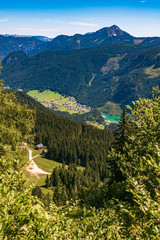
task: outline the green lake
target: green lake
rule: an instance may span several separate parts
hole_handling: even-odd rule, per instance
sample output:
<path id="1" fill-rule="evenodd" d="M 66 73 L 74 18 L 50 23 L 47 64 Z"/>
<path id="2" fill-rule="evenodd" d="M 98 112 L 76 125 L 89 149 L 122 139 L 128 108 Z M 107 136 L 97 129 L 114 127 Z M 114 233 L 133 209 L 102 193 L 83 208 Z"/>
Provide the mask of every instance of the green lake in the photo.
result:
<path id="1" fill-rule="evenodd" d="M 106 113 L 103 113 L 102 116 L 104 116 L 106 121 L 109 121 L 113 123 L 119 122 L 121 117 L 117 116 L 113 116 Z"/>

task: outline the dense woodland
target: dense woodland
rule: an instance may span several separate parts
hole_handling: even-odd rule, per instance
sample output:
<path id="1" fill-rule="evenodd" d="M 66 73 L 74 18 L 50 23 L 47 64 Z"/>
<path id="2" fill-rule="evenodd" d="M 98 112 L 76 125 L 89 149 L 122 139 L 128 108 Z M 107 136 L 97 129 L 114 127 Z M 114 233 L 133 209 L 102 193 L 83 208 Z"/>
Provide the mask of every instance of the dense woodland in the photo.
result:
<path id="1" fill-rule="evenodd" d="M 73 96 L 81 103 L 95 108 L 102 106 L 109 101 L 117 103 L 122 107 L 127 104 L 131 105 L 133 101 L 137 100 L 140 96 L 152 98 L 152 87 L 160 84 L 159 79 L 159 70 L 160 60 L 159 55 L 160 51 L 160 47 L 149 47 L 130 45 L 125 45 L 115 44 L 117 45 L 101 46 L 92 48 L 68 51 L 49 51 L 40 53 L 33 56 L 20 59 L 20 52 L 14 52 L 4 59 L 3 64 L 2 78 L 5 80 L 5 84 L 13 89 L 22 89 L 26 92 L 33 89 L 42 91 L 49 89 L 52 91 L 56 91 L 67 96 Z M 16 61 L 12 61 L 10 60 L 19 59 Z M 9 60 L 10 62 L 6 64 Z"/>
<path id="2" fill-rule="evenodd" d="M 101 159 L 102 162 L 106 158 L 106 154 L 113 140 L 113 135 L 111 131 L 104 130 L 100 130 L 91 126 L 72 121 L 63 117 L 51 113 L 45 114 L 42 112 L 37 112 L 37 122 L 35 131 L 36 133 L 36 143 L 43 142 L 47 146 L 48 150 L 48 157 L 55 160 L 59 162 L 65 162 L 66 164 L 73 163 L 77 163 L 79 160 L 81 165 L 85 167 L 88 164 L 89 160 L 98 161 Z"/>
<path id="3" fill-rule="evenodd" d="M 13 94 L 8 92 L 3 92 L 0 87 L 0 150 L 0 235 L 1 239 L 49 239 L 106 239 L 159 239 L 160 229 L 159 225 L 160 217 L 160 176 L 159 172 L 160 126 L 160 97 L 158 88 L 154 88 L 153 99 L 141 99 L 133 104 L 133 109 L 130 108 L 133 118 L 129 121 L 124 107 L 121 120 L 118 131 L 115 134 L 115 139 L 111 145 L 103 143 L 107 135 L 105 131 L 96 130 L 92 128 L 79 123 L 75 123 L 62 117 L 57 120 L 53 113 L 44 112 L 43 118 L 41 112 L 27 108 L 27 106 L 19 104 Z M 106 150 L 106 158 L 100 151 L 97 156 L 93 154 L 88 163 L 85 163 L 85 169 L 78 170 L 77 166 L 80 162 L 74 162 L 72 158 L 68 167 L 56 168 L 53 171 L 51 177 L 46 178 L 46 187 L 54 189 L 53 198 L 48 204 L 46 209 L 42 202 L 34 195 L 39 195 L 43 201 L 40 190 L 31 188 L 25 190 L 24 185 L 25 180 L 21 170 L 20 160 L 23 158 L 17 146 L 22 144 L 23 140 L 31 143 L 33 140 L 33 132 L 38 133 L 40 125 L 36 127 L 38 118 L 44 120 L 45 115 L 48 120 L 47 127 L 51 126 L 48 123 L 56 123 L 51 127 L 65 139 L 68 135 L 71 144 L 74 137 L 78 143 L 77 138 L 85 127 L 84 137 L 88 135 L 91 146 L 89 150 L 92 154 L 92 143 L 97 143 L 101 142 L 103 147 L 108 146 Z M 69 129 L 72 123 L 75 134 Z M 63 121 L 68 126 L 64 127 Z M 41 127 L 43 127 L 43 121 L 41 121 Z M 98 159 L 102 154 L 102 160 Z M 62 125 L 64 129 L 64 135 L 62 129 Z M 96 141 L 96 131 L 98 136 Z M 89 138 L 93 137 L 93 142 Z M 54 121 L 52 122 L 52 114 Z"/>
<path id="4" fill-rule="evenodd" d="M 3 64 L 2 77 L 5 81 L 5 85 L 10 87 L 13 89 L 22 89 L 26 92 L 33 89 L 42 91 L 47 89 L 54 91 L 70 96 L 74 96 L 80 103 L 94 107 L 102 106 L 108 101 L 112 101 L 114 96 L 114 92 L 117 88 L 117 86 L 122 82 L 117 81 L 116 76 L 120 77 L 122 73 L 118 75 L 115 70 L 120 66 L 120 70 L 127 69 L 129 64 L 133 62 L 135 57 L 140 53 L 146 49 L 142 46 L 122 45 L 116 44 L 118 45 L 113 45 L 86 49 L 67 51 L 53 51 L 43 52 L 33 56 L 6 64 L 7 59 L 4 59 Z M 108 66 L 106 64 L 109 59 L 117 58 L 117 63 L 110 61 Z M 106 71 L 102 73 L 102 67 L 106 67 Z M 12 53 L 14 59 L 16 54 L 17 53 Z M 91 84 L 89 84 L 94 75 L 94 78 Z"/>
<path id="5" fill-rule="evenodd" d="M 90 200 L 87 192 L 84 192 L 84 188 L 92 186 L 93 190 L 100 182 L 109 181 L 112 175 L 111 166 L 107 158 L 108 152 L 115 138 L 112 131 L 107 129 L 101 130 L 89 125 L 74 121 L 58 115 L 44 108 L 34 100 L 21 92 L 16 92 L 17 100 L 23 104 L 27 104 L 31 108 L 36 108 L 36 122 L 34 131 L 35 137 L 35 145 L 42 142 L 46 146 L 48 151 L 46 155 L 52 162 L 52 160 L 63 163 L 62 169 L 54 168 L 51 178 L 47 177 L 46 182 L 46 187 L 48 188 L 55 187 L 55 192 L 53 197 L 54 201 L 61 205 L 65 203 L 65 201 L 73 199 L 81 198 L 83 202 Z M 92 204 L 96 206 L 103 206 L 105 203 L 105 199 L 102 201 L 99 199 L 97 204 L 95 199 Z M 77 166 L 85 167 L 81 170 L 77 170 Z M 43 197 L 39 189 L 37 195 Z M 68 169 L 63 168 L 65 164 L 69 165 Z M 85 193 L 86 197 L 83 197 Z"/>

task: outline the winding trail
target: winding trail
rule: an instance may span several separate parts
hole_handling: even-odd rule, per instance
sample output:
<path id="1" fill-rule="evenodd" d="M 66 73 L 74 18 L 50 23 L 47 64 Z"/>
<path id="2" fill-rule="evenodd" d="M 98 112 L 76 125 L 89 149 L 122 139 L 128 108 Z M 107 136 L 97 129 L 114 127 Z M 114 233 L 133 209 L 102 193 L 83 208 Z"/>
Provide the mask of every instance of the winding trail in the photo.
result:
<path id="1" fill-rule="evenodd" d="M 28 149 L 29 153 L 29 161 L 27 167 L 26 165 L 26 170 L 33 176 L 37 176 L 37 178 L 39 174 L 51 175 L 51 173 L 46 172 L 39 168 L 33 160 L 35 158 L 39 156 L 40 155 L 37 155 L 33 157 L 32 156 L 32 150 L 30 149 Z"/>

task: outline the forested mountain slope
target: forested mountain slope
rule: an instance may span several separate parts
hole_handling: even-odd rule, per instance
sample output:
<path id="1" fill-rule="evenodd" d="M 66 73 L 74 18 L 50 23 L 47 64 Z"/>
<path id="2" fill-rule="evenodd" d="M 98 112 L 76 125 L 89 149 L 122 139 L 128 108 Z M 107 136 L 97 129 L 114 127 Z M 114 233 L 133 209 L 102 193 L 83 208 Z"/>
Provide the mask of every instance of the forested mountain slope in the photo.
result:
<path id="1" fill-rule="evenodd" d="M 26 92 L 34 89 L 42 91 L 48 89 L 68 95 L 73 96 L 81 103 L 96 107 L 104 105 L 108 101 L 119 103 L 123 106 L 125 104 L 131 104 L 132 101 L 137 99 L 141 96 L 146 97 L 151 97 L 152 93 L 152 87 L 160 84 L 159 80 L 160 74 L 160 47 L 149 49 L 141 46 L 129 45 L 111 45 L 85 49 L 68 51 L 50 51 L 42 53 L 17 61 L 6 64 L 8 56 L 4 61 L 3 66 L 2 77 L 5 81 L 5 85 L 15 89 L 22 89 Z"/>
<path id="2" fill-rule="evenodd" d="M 122 120 L 119 125 L 119 129 L 116 135 L 116 140 L 111 149 L 107 149 L 107 156 L 103 159 L 98 155 L 99 162 L 95 161 L 94 154 L 91 155 L 85 169 L 77 170 L 76 164 L 71 164 L 67 167 L 55 168 L 51 176 L 46 179 L 46 187 L 54 190 L 53 198 L 48 198 L 48 208 L 45 209 L 40 199 L 35 196 L 36 191 L 32 186 L 27 189 L 24 187 L 25 179 L 21 171 L 21 160 L 24 158 L 20 151 L 24 140 L 31 144 L 31 138 L 37 123 L 37 119 L 41 120 L 46 116 L 47 124 L 45 127 L 50 125 L 50 130 L 59 130 L 58 134 L 61 134 L 64 138 L 68 135 L 70 142 L 83 130 L 96 141 L 101 141 L 106 139 L 99 137 L 105 134 L 103 130 L 98 134 L 83 125 L 84 129 L 72 122 L 74 130 L 71 132 L 67 120 L 65 129 L 61 128 L 65 119 L 53 120 L 42 110 L 43 116 L 36 118 L 35 111 L 19 104 L 13 95 L 5 92 L 0 87 L 0 117 L 1 121 L 0 128 L 0 201 L 0 235 L 2 239 L 43 239 L 47 240 L 54 239 L 89 239 L 126 239 L 130 240 L 137 239 L 159 239 L 160 229 L 159 223 L 160 219 L 160 201 L 159 188 L 160 184 L 159 165 L 159 157 L 160 141 L 159 137 L 160 127 L 160 100 L 158 86 L 153 93 L 153 99 L 140 99 L 134 104 L 134 108 L 130 109 L 132 113 L 132 120 L 128 122 L 125 107 L 122 116 Z M 44 121 L 41 121 L 39 125 L 42 129 Z M 105 152 L 101 149 L 101 155 Z"/>
<path id="3" fill-rule="evenodd" d="M 74 51 L 63 51 L 56 52 L 52 51 L 41 53 L 31 57 L 26 58 L 23 60 L 7 64 L 3 64 L 2 77 L 5 81 L 5 85 L 15 89 L 22 89 L 26 92 L 35 89 L 42 91 L 48 89 L 76 97 L 79 102 L 93 106 L 102 106 L 106 101 L 113 100 L 115 91 L 121 82 L 119 79 L 123 74 L 123 72 L 128 71 L 129 66 L 134 64 L 134 60 L 145 48 L 140 46 L 120 45 L 112 45 L 110 46 L 100 47 L 85 49 Z"/>
<path id="4" fill-rule="evenodd" d="M 26 53 L 27 54 L 35 48 L 38 44 L 43 43 L 43 42 L 39 40 L 35 37 L 20 37 L 8 36 L 6 37 L 2 35 L 0 35 L 0 57 L 3 58 L 10 53 L 14 51 L 22 51 Z"/>
<path id="5" fill-rule="evenodd" d="M 47 146 L 48 150 L 48 158 L 67 164 L 72 163 L 78 163 L 82 166 L 90 165 L 90 161 L 92 162 L 92 166 L 98 164 L 105 164 L 106 160 L 106 156 L 107 152 L 111 145 L 114 140 L 114 135 L 112 131 L 104 129 L 105 130 L 101 130 L 89 125 L 74 121 L 67 118 L 54 113 L 46 108 L 35 100 L 30 97 L 24 93 L 20 92 L 15 92 L 16 100 L 23 105 L 27 104 L 29 108 L 34 109 L 36 113 L 35 126 L 34 130 L 35 136 L 35 144 L 42 143 Z M 7 92 L 11 92 L 8 89 Z"/>

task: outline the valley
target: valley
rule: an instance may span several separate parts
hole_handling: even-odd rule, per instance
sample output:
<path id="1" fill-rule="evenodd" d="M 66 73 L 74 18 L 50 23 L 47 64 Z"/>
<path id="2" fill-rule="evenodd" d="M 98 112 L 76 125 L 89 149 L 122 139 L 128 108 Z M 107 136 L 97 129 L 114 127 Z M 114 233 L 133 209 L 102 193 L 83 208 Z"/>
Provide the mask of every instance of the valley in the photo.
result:
<path id="1" fill-rule="evenodd" d="M 38 90 L 31 90 L 33 91 L 29 91 L 27 94 L 32 97 L 38 101 L 46 107 L 52 110 L 52 109 L 56 111 L 68 112 L 70 114 L 81 114 L 89 112 L 91 109 L 92 108 L 85 106 L 87 105 L 82 105 L 78 103 L 77 102 L 75 98 L 70 96 L 71 97 L 66 97 L 54 92 L 49 91 L 51 90 L 47 90 L 45 91 L 40 93 Z"/>
<path id="2" fill-rule="evenodd" d="M 4 79 L 5 87 L 9 87 L 14 90 L 21 89 L 25 92 L 36 90 L 42 93 L 47 90 L 53 92 L 57 92 L 62 96 L 73 97 L 73 99 L 57 99 L 56 101 L 53 95 L 54 103 L 49 102 L 48 106 L 52 107 L 56 110 L 61 111 L 66 111 L 71 114 L 82 113 L 86 113 L 90 111 L 87 106 L 94 108 L 102 108 L 108 101 L 118 105 L 119 103 L 121 110 L 124 105 L 132 105 L 132 101 L 136 101 L 141 96 L 150 98 L 152 95 L 152 88 L 160 84 L 160 76 L 159 65 L 160 59 L 159 55 L 160 51 L 159 47 L 149 48 L 137 45 L 118 45 L 100 46 L 92 48 L 68 51 L 52 51 L 42 52 L 31 57 L 23 56 L 15 52 L 4 59 L 1 77 Z M 110 114 L 115 115 L 111 112 L 104 111 Z M 22 56 L 24 59 L 18 59 Z"/>
<path id="3" fill-rule="evenodd" d="M 79 104 L 74 97 L 69 96 L 69 97 L 62 96 L 61 94 L 47 90 L 43 92 L 39 92 L 38 90 L 31 90 L 33 91 L 29 91 L 27 94 L 39 102 L 44 106 L 49 109 L 52 110 L 59 112 L 63 112 L 68 113 L 71 115 L 77 114 L 75 115 L 83 114 L 87 113 L 91 111 L 91 107 L 87 107 L 89 106 Z M 121 117 L 110 115 L 107 113 L 101 113 L 102 117 L 104 117 L 105 121 L 105 122 L 108 126 L 111 123 L 118 123 Z M 86 120 L 86 123 L 93 126 L 100 128 L 100 129 L 104 129 L 105 125 L 101 124 L 93 117 L 90 121 Z M 110 109 L 107 111 L 112 113 L 112 110 Z"/>
<path id="4" fill-rule="evenodd" d="M 159 158 L 160 146 L 160 91 L 158 85 L 160 85 L 160 38 L 135 38 L 115 25 L 86 34 L 76 34 L 72 36 L 60 35 L 55 38 L 14 36 L 0 36 L 0 52 L 2 60 L 2 68 L 0 77 L 4 80 L 4 84 L 0 82 L 0 226 L 0 238 L 5 239 L 46 239 L 94 239 L 130 239 L 159 239 L 160 229 L 158 224 L 160 219 L 160 196 L 159 192 L 160 180 Z"/>

